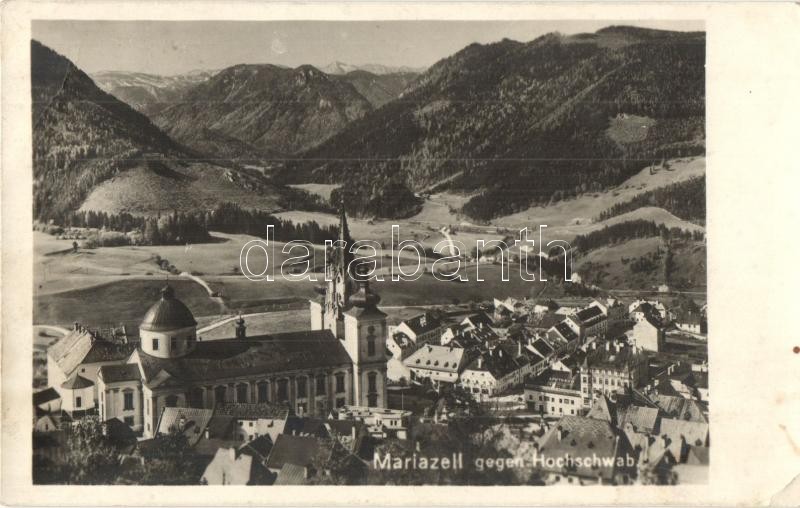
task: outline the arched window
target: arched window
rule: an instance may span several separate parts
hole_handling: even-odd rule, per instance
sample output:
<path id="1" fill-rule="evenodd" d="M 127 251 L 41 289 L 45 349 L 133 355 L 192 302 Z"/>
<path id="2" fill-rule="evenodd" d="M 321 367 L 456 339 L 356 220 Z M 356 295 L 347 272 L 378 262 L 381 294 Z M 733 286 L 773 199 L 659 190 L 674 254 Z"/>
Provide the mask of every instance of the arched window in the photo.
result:
<path id="1" fill-rule="evenodd" d="M 296 379 L 297 397 L 300 398 L 304 398 L 308 396 L 307 378 L 305 376 L 301 376 Z"/>
<path id="2" fill-rule="evenodd" d="M 262 381 L 257 384 L 257 402 L 261 403 L 265 403 L 269 401 L 269 383 L 266 381 Z"/>
<path id="3" fill-rule="evenodd" d="M 245 384 L 238 384 L 236 387 L 236 402 L 243 403 L 248 402 L 247 397 L 248 386 Z"/>
<path id="4" fill-rule="evenodd" d="M 367 376 L 368 385 L 367 392 L 368 407 L 376 407 L 378 402 L 377 385 L 377 373 L 373 372 L 369 372 Z"/>
<path id="5" fill-rule="evenodd" d="M 194 408 L 204 408 L 203 393 L 202 388 L 198 387 L 194 387 L 189 390 L 187 397 L 188 402 L 188 406 Z"/>
<path id="6" fill-rule="evenodd" d="M 278 382 L 278 387 L 277 392 L 278 398 L 278 402 L 285 402 L 289 400 L 288 389 L 288 379 L 279 379 Z"/>
<path id="7" fill-rule="evenodd" d="M 226 402 L 226 398 L 227 386 L 217 386 L 214 390 L 214 399 L 215 405 L 222 404 Z"/>

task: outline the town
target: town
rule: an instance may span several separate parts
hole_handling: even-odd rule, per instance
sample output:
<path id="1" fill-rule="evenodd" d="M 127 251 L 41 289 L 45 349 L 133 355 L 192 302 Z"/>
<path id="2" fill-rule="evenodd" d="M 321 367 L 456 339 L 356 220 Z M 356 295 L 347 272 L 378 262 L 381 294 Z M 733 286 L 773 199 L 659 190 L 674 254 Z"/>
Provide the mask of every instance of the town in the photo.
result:
<path id="1" fill-rule="evenodd" d="M 47 349 L 47 387 L 33 393 L 34 482 L 39 483 L 305 485 L 326 484 L 603 485 L 707 483 L 709 463 L 709 403 L 706 305 L 680 293 L 599 292 L 595 295 L 552 298 L 516 298 L 490 293 L 482 303 L 427 307 L 420 314 L 396 319 L 381 310 L 381 298 L 357 272 L 345 213 L 340 212 L 339 241 L 326 248 L 325 284 L 308 304 L 308 330 L 263 334 L 249 332 L 246 316 L 231 318 L 228 337 L 204 337 L 192 311 L 168 282 L 142 319 L 137 331 L 78 323 Z"/>

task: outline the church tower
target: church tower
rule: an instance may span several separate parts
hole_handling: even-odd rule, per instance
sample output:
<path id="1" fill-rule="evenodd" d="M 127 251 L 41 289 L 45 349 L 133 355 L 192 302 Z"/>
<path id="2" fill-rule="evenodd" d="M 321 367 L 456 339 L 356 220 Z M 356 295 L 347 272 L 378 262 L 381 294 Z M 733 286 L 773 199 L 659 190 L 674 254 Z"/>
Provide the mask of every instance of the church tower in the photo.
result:
<path id="1" fill-rule="evenodd" d="M 326 249 L 325 276 L 326 284 L 324 292 L 318 300 L 311 302 L 311 328 L 316 330 L 321 329 L 329 329 L 338 338 L 342 338 L 344 313 L 349 307 L 349 298 L 357 289 L 351 261 L 354 257 L 350 250 L 354 242 L 350 235 L 343 201 L 340 205 L 339 235 L 334 244 Z"/>
<path id="2" fill-rule="evenodd" d="M 388 332 L 387 327 L 387 315 L 377 308 L 381 298 L 370 290 L 368 281 L 364 275 L 364 280 L 359 281 L 359 290 L 350 297 L 350 308 L 344 312 L 344 345 L 353 363 L 353 404 L 372 407 L 387 407 L 386 377 L 387 373 L 386 342 Z"/>

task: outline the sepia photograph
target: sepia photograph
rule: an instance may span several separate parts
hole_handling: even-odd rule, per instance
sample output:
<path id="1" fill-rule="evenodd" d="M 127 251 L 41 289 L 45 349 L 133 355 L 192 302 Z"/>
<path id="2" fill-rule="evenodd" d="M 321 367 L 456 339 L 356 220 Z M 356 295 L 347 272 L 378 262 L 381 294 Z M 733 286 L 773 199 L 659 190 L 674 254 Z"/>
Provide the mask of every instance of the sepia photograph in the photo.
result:
<path id="1" fill-rule="evenodd" d="M 31 23 L 30 58 L 33 189 L 33 361 L 32 483 L 102 485 L 466 485 L 471 486 L 706 485 L 710 464 L 709 343 L 718 339 L 707 326 L 706 153 L 706 37 L 704 21 L 572 20 L 265 21 L 35 20 Z"/>

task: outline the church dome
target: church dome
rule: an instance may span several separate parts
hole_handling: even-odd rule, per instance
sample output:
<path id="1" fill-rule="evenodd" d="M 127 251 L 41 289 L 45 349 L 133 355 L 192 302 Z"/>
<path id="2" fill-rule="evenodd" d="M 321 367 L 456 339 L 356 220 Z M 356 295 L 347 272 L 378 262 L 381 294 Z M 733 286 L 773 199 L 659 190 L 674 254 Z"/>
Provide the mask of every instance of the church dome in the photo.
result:
<path id="1" fill-rule="evenodd" d="M 166 331 L 179 329 L 194 326 L 197 324 L 191 312 L 186 305 L 174 296 L 174 290 L 168 285 L 161 290 L 161 297 L 159 301 L 152 305 L 145 315 L 139 329 L 150 331 Z"/>

